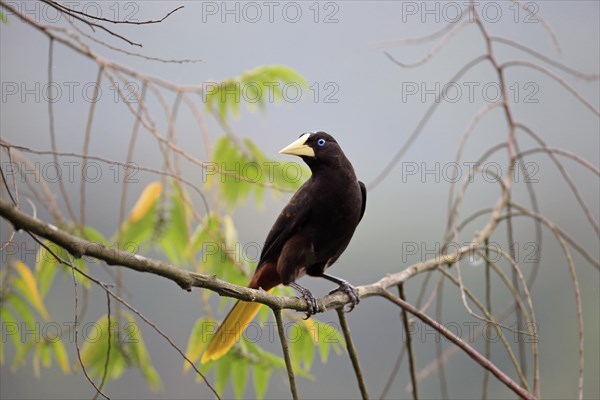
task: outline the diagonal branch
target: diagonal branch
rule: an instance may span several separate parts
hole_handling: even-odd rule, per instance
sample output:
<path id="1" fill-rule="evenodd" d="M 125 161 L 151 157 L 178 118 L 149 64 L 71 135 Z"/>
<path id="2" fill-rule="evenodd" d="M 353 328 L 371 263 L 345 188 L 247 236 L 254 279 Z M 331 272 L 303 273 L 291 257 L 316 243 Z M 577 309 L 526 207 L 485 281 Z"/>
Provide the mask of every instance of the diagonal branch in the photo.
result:
<path id="1" fill-rule="evenodd" d="M 484 357 L 472 347 L 439 323 L 420 311 L 410 304 L 395 296 L 385 289 L 379 294 L 384 298 L 394 303 L 414 315 L 424 323 L 432 327 L 443 335 L 447 339 L 460 348 L 468 355 L 480 365 L 492 373 L 515 393 L 524 399 L 536 399 L 533 395 L 521 387 L 489 360 Z"/>
<path id="2" fill-rule="evenodd" d="M 46 222 L 28 215 L 7 201 L 0 199 L 0 215 L 14 226 L 15 230 L 23 230 L 44 238 L 62 247 L 76 258 L 87 256 L 101 260 L 110 265 L 119 265 L 140 272 L 146 272 L 169 279 L 185 290 L 191 291 L 193 287 L 205 288 L 215 292 L 222 296 L 233 297 L 240 300 L 260 302 L 272 308 L 289 309 L 305 313 L 309 308 L 304 298 L 292 297 L 280 297 L 266 292 L 232 284 L 213 275 L 200 274 L 154 259 L 107 247 L 100 243 L 91 242 L 77 237 Z M 391 286 L 395 286 L 423 272 L 435 269 L 441 265 L 451 264 L 477 250 L 481 244 L 474 242 L 442 256 L 438 256 L 412 265 L 394 274 L 390 274 L 371 284 L 358 287 L 360 297 L 365 298 L 377 295 Z M 318 308 L 320 312 L 341 307 L 351 302 L 349 296 L 342 292 L 336 292 L 318 300 Z"/>

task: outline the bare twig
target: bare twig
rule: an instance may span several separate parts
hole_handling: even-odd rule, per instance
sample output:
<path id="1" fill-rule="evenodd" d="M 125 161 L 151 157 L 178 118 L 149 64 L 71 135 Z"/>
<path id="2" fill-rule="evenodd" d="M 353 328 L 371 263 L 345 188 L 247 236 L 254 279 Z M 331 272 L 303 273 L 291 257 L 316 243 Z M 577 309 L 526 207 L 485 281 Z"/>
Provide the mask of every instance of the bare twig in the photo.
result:
<path id="1" fill-rule="evenodd" d="M 415 363 L 412 344 L 412 337 L 407 314 L 406 310 L 403 308 L 401 313 L 404 330 L 406 337 L 406 345 L 408 356 L 410 377 L 411 379 L 411 388 L 414 400 L 418 400 L 418 389 L 416 377 L 416 372 Z M 399 296 L 401 300 L 406 301 L 404 290 L 404 284 L 398 285 Z"/>
<path id="2" fill-rule="evenodd" d="M 170 344 L 194 370 L 202 378 L 216 398 L 220 400 L 220 397 L 216 391 L 208 381 L 205 376 L 199 371 L 194 362 L 192 362 L 178 346 L 173 342 L 171 338 L 140 312 L 123 299 L 110 290 L 110 288 L 104 283 L 96 279 L 80 269 L 71 262 L 62 258 L 41 242 L 35 235 L 30 232 L 27 232 L 36 242 L 42 246 L 55 258 L 57 262 L 69 267 L 73 272 L 76 272 L 95 284 L 99 286 L 116 301 L 123 305 L 140 318 L 152 328 Z M 77 329 L 77 324 L 75 324 L 75 329 Z"/>
<path id="3" fill-rule="evenodd" d="M 283 354 L 287 371 L 290 388 L 293 400 L 298 400 L 298 396 L 292 362 L 291 362 L 287 340 L 285 334 L 284 327 L 281 315 L 281 309 L 277 308 L 272 308 L 275 318 Z"/>
<path id="4" fill-rule="evenodd" d="M 419 319 L 439 332 L 454 344 L 460 348 L 470 357 L 481 366 L 488 370 L 515 393 L 524 399 L 535 399 L 535 396 L 516 384 L 516 383 L 489 360 L 484 357 L 469 345 L 446 328 L 423 313 L 408 303 L 395 296 L 385 289 L 380 295 L 414 315 Z"/>
<path id="5" fill-rule="evenodd" d="M 86 223 L 85 214 L 86 197 L 85 184 L 87 180 L 86 174 L 87 162 L 87 158 L 89 150 L 89 145 L 91 138 L 91 133 L 95 110 L 98 99 L 100 85 L 103 72 L 103 67 L 99 67 L 94 89 L 87 120 L 84 138 L 82 166 L 81 173 L 82 178 L 80 188 L 80 230 L 83 234 Z"/>
<path id="6" fill-rule="evenodd" d="M 57 150 L 56 141 L 54 109 L 53 105 L 55 99 L 49 94 L 50 98 L 48 102 L 49 128 L 51 147 L 55 153 Z M 53 64 L 54 44 L 54 40 L 51 38 L 49 42 L 48 63 L 48 85 L 50 91 L 53 87 Z M 68 212 L 72 220 L 76 221 L 75 213 L 71 204 L 65 188 L 63 180 L 59 178 L 59 187 Z M 57 156 L 54 156 L 55 165 L 59 165 Z"/>
<path id="7" fill-rule="evenodd" d="M 81 356 L 81 352 L 78 341 L 78 300 L 77 281 L 75 275 L 75 270 L 73 267 L 71 270 L 73 279 L 74 301 L 74 341 L 77 355 L 79 363 L 86 378 L 96 391 L 97 394 L 101 394 L 105 399 L 109 400 L 108 396 L 102 392 L 101 388 L 96 385 L 87 372 Z M 28 233 L 40 246 L 44 247 L 46 251 L 57 259 L 60 258 L 47 246 L 34 235 L 29 232 Z"/>
<path id="8" fill-rule="evenodd" d="M 413 63 L 403 63 L 399 61 L 395 58 L 388 52 L 384 50 L 384 54 L 393 62 L 397 65 L 403 68 L 410 68 L 419 66 L 424 64 L 431 60 L 436 54 L 444 48 L 453 36 L 462 30 L 462 28 L 470 23 L 467 19 L 452 27 L 443 37 L 437 45 L 425 56 L 421 59 Z"/>
<path id="9" fill-rule="evenodd" d="M 388 164 L 384 168 L 367 186 L 370 191 L 380 184 L 391 171 L 395 165 L 399 162 L 415 140 L 416 140 L 440 103 L 440 98 L 441 100 L 443 88 L 436 96 L 434 103 L 432 104 L 419 122 L 417 126 Z M 472 60 L 463 66 L 448 82 L 455 82 L 461 78 L 465 73 L 478 64 L 488 58 L 487 56 L 483 55 Z"/>
<path id="10" fill-rule="evenodd" d="M 351 360 L 354 371 L 361 395 L 364 400 L 366 400 L 369 398 L 364 378 L 361 370 L 357 353 L 347 321 L 343 307 L 336 309 L 340 323 L 340 326 L 344 335 L 345 341 L 349 356 Z"/>
<path id="11" fill-rule="evenodd" d="M 108 342 L 105 362 L 103 374 L 99 387 L 100 390 L 102 390 L 106 382 L 108 374 L 108 369 L 110 358 L 111 347 L 112 343 L 111 344 L 112 339 L 111 336 L 112 332 L 111 325 L 111 299 L 110 294 L 106 291 L 107 307 L 107 324 L 108 328 L 107 337 Z M 98 391 L 92 400 L 95 400 L 100 392 Z"/>

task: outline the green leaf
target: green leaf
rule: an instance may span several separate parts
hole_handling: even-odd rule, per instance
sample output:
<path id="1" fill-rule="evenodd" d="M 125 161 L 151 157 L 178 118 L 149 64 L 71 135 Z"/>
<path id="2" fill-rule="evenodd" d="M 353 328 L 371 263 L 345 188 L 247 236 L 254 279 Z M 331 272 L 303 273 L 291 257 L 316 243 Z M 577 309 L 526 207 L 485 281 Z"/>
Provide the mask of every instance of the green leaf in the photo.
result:
<path id="1" fill-rule="evenodd" d="M 228 354 L 222 358 L 216 363 L 215 382 L 215 390 L 220 394 L 222 394 L 230 378 L 231 355 Z"/>
<path id="2" fill-rule="evenodd" d="M 189 209 L 190 200 L 187 191 L 180 186 L 174 184 L 171 199 L 167 228 L 160 237 L 159 244 L 171 262 L 175 264 L 183 264 L 185 256 L 185 249 L 189 239 L 189 224 L 191 211 Z"/>
<path id="3" fill-rule="evenodd" d="M 20 276 L 14 279 L 13 284 L 29 302 L 34 309 L 43 317 L 45 321 L 49 321 L 50 317 L 43 301 L 35 278 L 29 267 L 20 261 L 17 261 L 13 264 Z"/>
<path id="4" fill-rule="evenodd" d="M 110 241 L 112 243 L 118 242 L 117 247 L 122 250 L 135 254 L 145 242 L 154 237 L 155 232 L 160 232 L 163 225 L 158 211 L 161 205 L 162 185 L 156 181 L 147 186 L 140 195 L 127 220 L 121 225 L 120 230 L 113 235 Z"/>
<path id="5" fill-rule="evenodd" d="M 42 246 L 39 247 L 36 259 L 35 276 L 40 287 L 40 291 L 42 298 L 45 298 L 48 290 L 52 284 L 58 267 L 56 260 L 52 254 Z M 46 241 L 43 243 L 56 254 L 62 257 L 64 250 L 52 242 Z"/>
<path id="6" fill-rule="evenodd" d="M 51 344 L 53 350 L 54 356 L 59 366 L 64 374 L 70 374 L 70 365 L 68 355 L 66 349 L 62 340 L 57 340 Z"/>
<path id="7" fill-rule="evenodd" d="M 155 220 L 157 217 L 157 206 L 155 203 L 146 214 L 140 219 L 134 222 L 128 222 L 124 223 L 123 229 L 120 242 L 118 244 L 118 248 L 131 253 L 132 254 L 137 253 L 144 242 L 152 238 L 153 236 L 155 225 Z"/>
<path id="8" fill-rule="evenodd" d="M 21 297 L 14 293 L 8 295 L 6 302 L 14 308 L 27 327 L 28 331 L 32 331 L 35 327 L 35 319 L 32 313 L 30 308 L 27 304 Z"/>
<path id="9" fill-rule="evenodd" d="M 49 289 L 52 285 L 57 271 L 63 271 L 63 275 L 68 279 L 72 279 L 72 273 L 70 267 L 60 264 L 56 259 L 53 254 L 48 251 L 44 246 L 40 246 L 37 256 L 37 260 L 35 268 L 35 277 L 39 285 L 42 298 L 46 296 Z M 69 253 L 61 247 L 51 242 L 47 241 L 43 244 L 48 247 L 53 253 L 64 260 L 70 260 Z M 86 288 L 90 288 L 90 281 L 82 275 L 75 271 L 76 280 Z M 87 272 L 84 258 L 80 258 L 72 261 L 74 265 L 82 271 Z"/>
<path id="10" fill-rule="evenodd" d="M 210 235 L 219 236 L 219 229 L 220 221 L 218 215 L 214 213 L 211 213 L 204 217 L 202 222 L 197 227 L 186 245 L 184 252 L 186 258 L 189 259 L 193 258 L 196 253 L 203 249 L 207 243 L 215 242 Z"/>
<path id="11" fill-rule="evenodd" d="M 230 209 L 246 200 L 252 192 L 259 207 L 264 193 L 265 185 L 271 185 L 283 189 L 297 189 L 306 178 L 310 175 L 307 169 L 299 164 L 290 162 L 284 163 L 268 159 L 250 139 L 238 140 L 229 135 L 223 135 L 217 141 L 211 159 L 221 172 L 208 175 L 207 188 L 212 187 L 218 178 L 220 193 L 224 201 Z"/>
<path id="12" fill-rule="evenodd" d="M 142 337 L 141 332 L 135 320 L 132 315 L 128 313 L 124 315 L 128 322 L 125 328 L 128 337 L 127 342 L 129 351 L 132 356 L 133 365 L 138 367 L 149 386 L 151 390 L 155 391 L 161 389 L 162 383 L 159 374 L 152 365 L 149 354 Z"/>
<path id="13" fill-rule="evenodd" d="M 230 78 L 220 82 L 213 82 L 214 86 L 207 90 L 204 97 L 205 106 L 208 111 L 216 112 L 219 119 L 226 120 L 229 113 L 232 113 L 235 117 L 239 116 L 239 104 L 244 101 L 252 112 L 257 104 L 262 108 L 272 97 L 274 101 L 283 98 L 282 89 L 287 85 L 294 84 L 303 87 L 307 86 L 306 80 L 297 72 L 287 66 L 279 65 L 265 65 L 244 72 L 238 76 Z"/>
<path id="14" fill-rule="evenodd" d="M 0 12 L 0 21 L 5 24 L 8 25 L 9 25 L 9 22 L 7 17 L 1 10 Z"/>
<path id="15" fill-rule="evenodd" d="M 98 231 L 95 229 L 89 226 L 85 226 L 83 229 L 85 238 L 89 241 L 95 243 L 99 243 L 107 245 L 108 243 L 107 239 Z"/>
<path id="16" fill-rule="evenodd" d="M 106 361 L 108 350 L 109 336 L 111 345 L 108 368 L 108 373 L 107 377 L 110 379 L 116 379 L 121 376 L 126 364 L 118 337 L 114 327 L 117 321 L 111 320 L 112 327 L 109 335 L 108 318 L 105 314 L 97 320 L 94 325 L 95 330 L 89 330 L 88 335 L 88 341 L 85 341 L 80 351 L 82 361 L 86 368 L 86 370 L 91 376 L 98 377 L 102 377 L 104 373 L 104 368 Z M 81 367 L 77 364 L 79 369 Z"/>
<path id="17" fill-rule="evenodd" d="M 231 363 L 231 367 L 232 385 L 234 394 L 237 399 L 243 398 L 244 391 L 247 385 L 249 372 L 249 366 L 247 360 L 243 359 L 236 359 Z"/>
<path id="18" fill-rule="evenodd" d="M 209 335 L 206 334 L 209 328 L 215 328 L 210 331 L 215 332 L 216 330 L 217 322 L 202 318 L 197 320 L 189 336 L 185 354 L 188 359 L 195 363 L 199 358 L 210 339 Z M 184 373 L 188 371 L 192 366 L 184 359 L 183 370 Z"/>
<path id="19" fill-rule="evenodd" d="M 272 371 L 272 369 L 259 365 L 255 365 L 253 368 L 253 382 L 255 393 L 257 399 L 263 399 L 267 390 L 269 381 Z"/>
<path id="20" fill-rule="evenodd" d="M 11 371 L 14 373 L 23 363 L 27 355 L 30 351 L 30 350 L 34 348 L 36 342 L 30 341 L 24 345 L 17 348 L 16 354 L 12 364 L 11 365 Z"/>
<path id="21" fill-rule="evenodd" d="M 333 347 L 334 351 L 339 355 L 345 347 L 345 341 L 341 334 L 338 332 L 334 326 L 326 323 L 316 322 L 315 320 L 315 325 L 317 328 L 317 338 L 319 345 L 320 354 L 322 363 L 326 363 L 328 358 L 330 348 Z"/>
<path id="22" fill-rule="evenodd" d="M 2 335 L 0 338 L 0 364 L 4 364 L 4 343 L 8 342 L 6 336 L 10 336 L 13 344 L 18 354 L 21 347 L 23 347 L 20 336 L 21 330 L 19 325 L 17 321 L 11 313 L 4 307 L 0 305 L 0 319 L 2 326 Z"/>

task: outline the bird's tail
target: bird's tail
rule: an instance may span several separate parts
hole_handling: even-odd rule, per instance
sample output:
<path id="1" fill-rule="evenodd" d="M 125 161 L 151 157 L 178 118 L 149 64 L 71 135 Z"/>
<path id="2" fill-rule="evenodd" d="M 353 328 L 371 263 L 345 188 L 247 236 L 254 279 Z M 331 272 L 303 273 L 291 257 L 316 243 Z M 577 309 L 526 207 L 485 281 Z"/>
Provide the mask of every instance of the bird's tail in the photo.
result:
<path id="1" fill-rule="evenodd" d="M 211 360 L 217 360 L 226 354 L 240 338 L 242 333 L 258 312 L 262 303 L 238 301 L 230 311 L 211 340 L 201 359 L 201 363 L 203 364 Z M 270 263 L 265 263 L 261 267 L 257 269 L 248 286 L 250 288 L 256 289 L 261 288 L 269 292 L 281 282 L 276 271 L 276 264 Z"/>
<path id="2" fill-rule="evenodd" d="M 211 340 L 201 359 L 201 363 L 203 364 L 210 360 L 217 360 L 226 354 L 240 338 L 242 333 L 258 312 L 262 304 L 254 302 L 248 302 L 238 301 L 229 313 Z"/>

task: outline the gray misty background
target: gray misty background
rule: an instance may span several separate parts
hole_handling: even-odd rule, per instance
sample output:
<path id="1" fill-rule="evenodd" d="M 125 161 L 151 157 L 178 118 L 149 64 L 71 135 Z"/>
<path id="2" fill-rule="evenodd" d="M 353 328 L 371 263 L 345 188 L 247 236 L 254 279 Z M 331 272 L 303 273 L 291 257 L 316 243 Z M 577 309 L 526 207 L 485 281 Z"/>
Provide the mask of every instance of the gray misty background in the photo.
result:
<path id="1" fill-rule="evenodd" d="M 276 152 L 304 131 L 326 130 L 338 139 L 362 180 L 368 183 L 383 169 L 415 127 L 435 97 L 425 92 L 445 83 L 464 64 L 485 51 L 485 44 L 475 26 L 463 28 L 430 62 L 418 68 L 401 69 L 385 57 L 379 45 L 385 41 L 427 35 L 446 25 L 463 3 L 360 1 L 322 3 L 298 2 L 290 9 L 288 3 L 275 2 L 272 21 L 263 2 L 257 2 L 261 19 L 243 3 L 160 1 L 118 2 L 73 2 L 76 9 L 99 10 L 106 17 L 156 19 L 180 4 L 186 6 L 159 25 L 116 27 L 117 32 L 143 44 L 143 54 L 167 58 L 202 58 L 201 64 L 167 64 L 139 59 L 94 46 L 100 54 L 148 74 L 183 84 L 198 84 L 209 79 L 222 80 L 263 64 L 285 64 L 300 72 L 320 93 L 305 88 L 298 100 L 268 105 L 265 112 L 249 112 L 243 104 L 239 118 L 230 121 L 236 135 L 252 138 L 270 157 L 289 162 Z M 443 103 L 410 150 L 380 185 L 370 192 L 366 214 L 348 250 L 331 272 L 358 285 L 368 283 L 433 255 L 443 237 L 447 213 L 448 179 L 444 179 L 444 164 L 453 160 L 460 137 L 471 118 L 495 93 L 482 91 L 485 83 L 496 82 L 495 74 L 485 62 L 468 73 L 458 85 L 463 91 L 454 103 Z M 44 99 L 48 62 L 48 39 L 9 15 L 10 25 L 0 25 L 2 100 L 0 131 L 4 140 L 36 149 L 50 149 L 47 103 Z M 577 328 L 573 288 L 563 255 L 551 234 L 545 230 L 540 275 L 532 290 L 539 326 L 542 396 L 549 398 L 572 398 L 577 394 Z M 483 16 L 490 32 L 519 42 L 581 71 L 599 72 L 599 3 L 595 1 L 531 1 L 555 32 L 562 51 L 557 53 L 551 38 L 540 22 L 526 23 L 522 9 L 517 15 L 511 2 L 481 2 L 489 8 Z M 565 148 L 599 165 L 599 127 L 597 117 L 554 81 L 534 71 L 516 67 L 508 71 L 515 116 L 541 133 L 550 146 Z M 397 310 L 379 299 L 363 301 L 348 317 L 371 395 L 379 396 L 398 353 L 402 333 Z M 125 271 L 126 297 L 184 348 L 192 325 L 202 312 L 197 293 L 188 294 L 163 278 Z M 84 87 L 95 82 L 98 66 L 56 43 L 53 66 L 54 80 L 61 83 L 62 97 L 55 105 L 58 148 L 63 151 L 81 152 L 88 109 Z M 145 341 L 165 387 L 163 393 L 151 393 L 138 371 L 128 371 L 117 381 L 108 383 L 107 392 L 115 398 L 210 398 L 209 391 L 191 375 L 181 375 L 182 359 L 159 336 L 142 324 Z M 542 212 L 581 242 L 597 259 L 600 244 L 555 166 L 543 155 L 529 157 L 537 173 L 535 187 Z M 2 398 L 88 398 L 94 393 L 80 371 L 65 377 L 56 369 L 42 370 L 41 380 L 34 380 L 30 360 L 14 375 L 10 370 L 11 350 L 0 373 Z M 89 153 L 115 160 L 124 160 L 133 118 L 104 80 Z M 583 297 L 586 345 L 585 398 L 599 398 L 599 278 L 596 269 L 575 256 Z M 347 355 L 332 355 L 325 366 L 316 358 L 313 368 L 314 380 L 297 379 L 301 398 L 355 398 L 359 396 Z M 116 228 L 120 182 L 115 183 L 112 170 L 103 165 L 101 180 L 88 186 L 87 223 L 109 236 Z M 266 206 L 258 212 L 251 202 L 235 211 L 240 243 L 261 243 L 287 197 L 266 195 Z M 482 369 L 461 353 L 446 366 L 449 395 L 454 398 L 479 398 L 481 391 Z M 486 149 L 506 138 L 506 123 L 498 109 L 481 121 L 465 150 L 463 161 L 476 161 Z M 71 321 L 74 315 L 71 280 L 59 278 L 49 296 L 49 310 L 57 321 Z M 197 127 L 188 111 L 181 111 L 176 128 L 180 146 L 201 159 L 207 159 Z M 564 161 L 597 219 L 600 183 L 596 177 L 573 162 Z M 493 204 L 499 187 L 479 177 L 467 193 L 462 216 Z M 455 289 L 446 285 L 443 322 L 459 324 L 466 336 L 468 316 Z M 161 168 L 156 142 L 143 130 L 134 156 L 137 164 Z M 421 45 L 385 47 L 400 61 L 414 62 L 425 56 L 439 41 Z M 435 337 L 431 333 L 416 337 L 416 365 L 421 368 L 435 358 Z M 534 238 L 532 223 L 515 220 L 515 239 L 523 262 Z M 598 82 L 587 82 L 559 72 L 588 101 L 599 107 Z M 462 265 L 466 284 L 482 297 L 483 269 L 466 261 Z M 86 320 L 94 321 L 107 310 L 104 294 L 93 288 Z M 289 398 L 288 383 L 283 376 L 272 375 L 268 398 Z M 388 397 L 409 398 L 406 362 Z M 423 398 L 440 397 L 436 373 L 419 385 Z M 38 2 L 14 2 L 44 20 L 54 17 Z M 496 44 L 498 59 L 532 59 L 525 53 Z M 129 198 L 129 208 L 145 184 L 157 178 L 141 172 Z M 323 296 L 332 286 L 305 277 L 301 282 Z M 490 397 L 514 397 L 491 377 Z M 74 203 L 78 205 L 79 181 L 76 175 L 66 187 Z M 515 185 L 515 200 L 529 204 L 523 179 Z M 197 167 L 184 163 L 184 176 L 200 182 L 202 175 Z M 500 310 L 511 302 L 498 285 L 494 308 Z M 513 373 L 505 353 L 498 350 L 493 359 L 501 368 Z M 408 282 L 408 300 L 415 300 L 423 277 Z M 150 105 L 163 129 L 167 127 L 159 104 L 154 100 Z M 296 23 L 287 22 L 282 11 L 286 6 L 292 19 L 296 8 L 303 12 Z M 208 122 L 213 139 L 224 132 L 212 120 Z M 504 246 L 507 234 L 502 226 L 493 237 Z M 469 240 L 483 220 L 468 228 L 461 239 Z M 98 37 L 122 48 L 127 45 L 99 32 Z M 6 84 L 19 84 L 19 93 L 8 95 Z M 470 100 L 465 82 L 478 83 Z M 334 312 L 315 317 L 322 321 L 335 321 Z M 260 344 L 278 353 L 278 344 L 265 342 Z M 32 265 L 34 255 L 24 253 L 21 258 Z M 407 93 L 407 83 L 418 88 L 418 94 Z M 221 11 L 238 7 L 238 17 Z M 492 159 L 505 167 L 505 154 Z M 32 157 L 43 166 L 50 157 Z M 522 149 L 534 144 L 522 136 Z M 213 16 L 206 13 L 208 6 L 219 9 Z M 2 241 L 7 240 L 5 224 L 2 220 Z M 69 344 L 70 359 L 75 360 L 74 346 Z M 483 341 L 473 343 L 483 352 Z M 407 246 L 419 249 L 408 255 Z M 15 240 L 28 243 L 21 234 Z M 330 24 L 323 22 L 332 11 Z M 70 99 L 68 86 L 75 87 Z M 34 89 L 28 96 L 22 89 Z"/>

